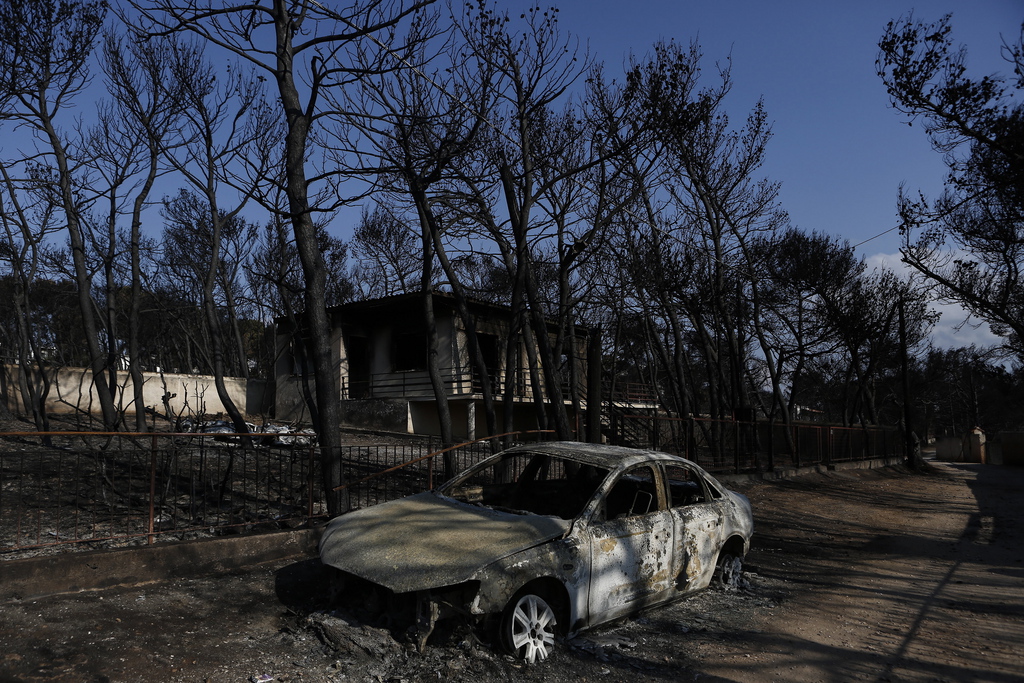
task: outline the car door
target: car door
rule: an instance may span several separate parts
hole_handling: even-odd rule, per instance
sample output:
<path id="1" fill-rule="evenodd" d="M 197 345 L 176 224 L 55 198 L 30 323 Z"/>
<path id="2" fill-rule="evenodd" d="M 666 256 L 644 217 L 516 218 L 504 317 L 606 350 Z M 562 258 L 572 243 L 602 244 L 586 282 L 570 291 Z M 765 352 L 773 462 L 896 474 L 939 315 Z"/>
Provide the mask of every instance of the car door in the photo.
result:
<path id="1" fill-rule="evenodd" d="M 623 473 L 607 492 L 592 518 L 587 530 L 591 563 L 588 605 L 591 624 L 615 618 L 639 608 L 665 599 L 671 595 L 673 586 L 672 565 L 673 516 L 668 507 L 660 472 L 647 465 L 633 468 Z"/>
<path id="2" fill-rule="evenodd" d="M 682 464 L 663 467 L 671 509 L 674 541 L 672 548 L 674 586 L 677 592 L 688 592 L 706 587 L 712 581 L 718 552 L 723 540 L 721 498 L 715 496 L 716 491 L 710 489 L 698 472 Z"/>

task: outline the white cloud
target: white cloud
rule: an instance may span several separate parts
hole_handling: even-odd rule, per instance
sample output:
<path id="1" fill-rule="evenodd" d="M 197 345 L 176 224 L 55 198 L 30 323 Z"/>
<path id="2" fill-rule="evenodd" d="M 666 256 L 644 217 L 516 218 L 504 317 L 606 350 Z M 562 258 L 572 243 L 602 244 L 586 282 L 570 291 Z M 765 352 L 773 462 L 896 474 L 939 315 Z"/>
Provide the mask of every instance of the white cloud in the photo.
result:
<path id="1" fill-rule="evenodd" d="M 963 308 L 956 304 L 947 304 L 933 303 L 930 307 L 941 315 L 933 328 L 931 338 L 934 345 L 939 348 L 967 347 L 973 344 L 980 347 L 995 345 L 1001 342 L 1001 338 L 993 334 L 986 323 L 969 316 Z M 877 253 L 864 257 L 869 271 L 882 268 L 890 270 L 902 277 L 907 278 L 918 273 L 902 262 L 900 254 Z"/>
<path id="2" fill-rule="evenodd" d="M 909 268 L 901 261 L 901 256 L 898 252 L 894 254 L 878 253 L 864 257 L 868 272 L 877 269 L 884 268 L 905 276 L 909 272 Z"/>
<path id="3" fill-rule="evenodd" d="M 939 311 L 941 317 L 936 323 L 931 334 L 933 344 L 939 348 L 965 347 L 973 344 L 979 347 L 992 346 L 1001 342 L 1001 338 L 992 333 L 987 323 L 981 322 L 972 317 L 968 319 L 965 310 L 956 304 L 933 304 L 931 309 Z"/>

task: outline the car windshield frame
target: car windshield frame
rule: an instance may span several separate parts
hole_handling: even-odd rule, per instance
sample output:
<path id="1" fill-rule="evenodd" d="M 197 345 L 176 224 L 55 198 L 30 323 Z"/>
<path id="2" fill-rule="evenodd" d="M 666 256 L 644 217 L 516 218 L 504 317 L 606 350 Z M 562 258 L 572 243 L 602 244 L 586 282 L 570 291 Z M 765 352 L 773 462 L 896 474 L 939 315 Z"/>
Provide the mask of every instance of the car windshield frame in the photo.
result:
<path id="1" fill-rule="evenodd" d="M 541 450 L 507 450 L 484 460 L 437 488 L 435 493 L 460 502 L 511 514 L 549 516 L 571 521 L 579 518 L 593 508 L 593 501 L 615 469 L 609 469 L 568 453 L 552 453 Z"/>

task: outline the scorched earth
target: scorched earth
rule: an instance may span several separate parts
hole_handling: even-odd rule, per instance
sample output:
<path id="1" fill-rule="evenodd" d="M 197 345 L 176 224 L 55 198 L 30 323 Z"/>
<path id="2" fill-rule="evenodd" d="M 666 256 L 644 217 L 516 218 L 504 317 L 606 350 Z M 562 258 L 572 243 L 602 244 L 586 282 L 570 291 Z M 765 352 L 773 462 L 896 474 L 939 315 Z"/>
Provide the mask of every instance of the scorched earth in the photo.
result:
<path id="1" fill-rule="evenodd" d="M 0 608 L 0 681 L 504 681 L 508 680 L 669 681 L 1020 681 L 1024 665 L 1024 470 L 994 466 L 932 463 L 924 475 L 893 468 L 816 473 L 788 480 L 726 483 L 751 498 L 757 528 L 746 564 L 745 585 L 735 591 L 710 591 L 597 628 L 559 646 L 548 660 L 531 667 L 498 652 L 488 635 L 459 627 L 439 628 L 423 653 L 379 627 L 361 622 L 358 614 L 328 605 L 325 572 L 314 557 L 254 567 L 244 574 L 173 580 L 140 586 L 4 602 Z"/>

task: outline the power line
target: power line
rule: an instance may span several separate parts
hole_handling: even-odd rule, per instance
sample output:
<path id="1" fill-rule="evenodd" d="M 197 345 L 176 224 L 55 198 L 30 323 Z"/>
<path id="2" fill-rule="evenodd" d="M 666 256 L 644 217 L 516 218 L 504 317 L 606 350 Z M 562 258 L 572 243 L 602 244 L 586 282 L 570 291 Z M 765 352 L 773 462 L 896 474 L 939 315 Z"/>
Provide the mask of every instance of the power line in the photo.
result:
<path id="1" fill-rule="evenodd" d="M 896 226 L 871 237 L 856 244 L 850 248 L 855 249 L 862 245 L 884 236 L 900 228 L 900 226 Z"/>

